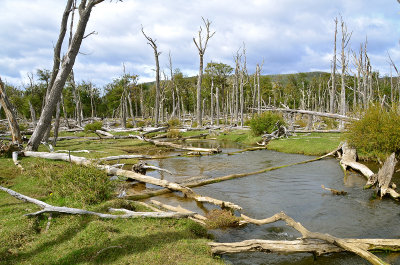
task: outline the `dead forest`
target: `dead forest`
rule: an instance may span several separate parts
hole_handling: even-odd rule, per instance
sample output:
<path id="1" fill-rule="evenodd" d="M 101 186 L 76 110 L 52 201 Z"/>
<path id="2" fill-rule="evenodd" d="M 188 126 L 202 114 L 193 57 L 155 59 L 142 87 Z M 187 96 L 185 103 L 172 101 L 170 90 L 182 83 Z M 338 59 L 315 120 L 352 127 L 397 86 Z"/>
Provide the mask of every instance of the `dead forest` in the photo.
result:
<path id="1" fill-rule="evenodd" d="M 58 37 L 54 45 L 53 69 L 33 69 L 28 75 L 29 82 L 18 87 L 0 80 L 0 155 L 12 157 L 14 170 L 24 171 L 23 159 L 34 158 L 63 161 L 85 167 L 93 167 L 107 174 L 144 184 L 145 189 L 137 194 L 116 194 L 128 200 L 134 200 L 153 211 L 141 212 L 123 208 L 110 208 L 108 213 L 56 205 L 25 195 L 2 183 L 0 189 L 19 200 L 38 206 L 40 210 L 26 214 L 31 217 L 46 216 L 49 228 L 53 214 L 92 215 L 101 219 L 170 218 L 188 218 L 205 227 L 209 217 L 197 212 L 164 203 L 150 198 L 169 193 L 192 200 L 203 207 L 207 205 L 228 213 L 235 226 L 262 225 L 282 221 L 301 234 L 294 240 L 261 240 L 255 239 L 231 243 L 210 242 L 209 247 L 214 255 L 243 252 L 310 253 L 317 255 L 350 251 L 373 264 L 389 264 L 374 253 L 379 250 L 396 252 L 400 250 L 400 239 L 360 238 L 341 238 L 319 231 L 311 231 L 282 211 L 266 219 L 257 219 L 243 215 L 244 209 L 234 201 L 228 201 L 204 195 L 195 188 L 303 164 L 307 164 L 333 157 L 337 159 L 344 172 L 355 172 L 365 178 L 365 189 L 374 189 L 378 197 L 398 201 L 400 197 L 392 177 L 396 170 L 398 154 L 395 150 L 380 165 L 376 173 L 358 160 L 358 150 L 344 141 L 335 149 L 325 155 L 286 165 L 204 179 L 192 179 L 179 183 L 147 175 L 148 169 L 173 175 L 173 170 L 151 165 L 152 159 L 166 159 L 179 156 L 171 151 L 181 150 L 183 157 L 235 155 L 268 149 L 269 141 L 302 133 L 346 132 L 350 123 L 362 119 L 369 108 L 376 107 L 386 110 L 398 110 L 400 105 L 400 72 L 388 52 L 387 58 L 392 74 L 382 76 L 372 65 L 368 52 L 368 39 L 357 45 L 352 44 L 352 33 L 343 17 L 333 18 L 331 73 L 315 72 L 272 75 L 262 71 L 269 59 L 261 56 L 255 69 L 250 69 L 247 62 L 247 49 L 245 43 L 234 53 L 234 65 L 213 61 L 205 62 L 205 55 L 213 44 L 213 37 L 219 32 L 213 31 L 213 22 L 204 17 L 199 20 L 199 30 L 191 35 L 199 61 L 192 63 L 199 67 L 197 76 L 186 76 L 174 64 L 174 55 L 158 47 L 163 40 L 141 25 L 142 42 L 154 56 L 154 82 L 138 83 L 139 76 L 129 71 L 121 61 L 121 75 L 102 87 L 87 80 L 75 80 L 74 65 L 82 43 L 93 34 L 85 31 L 94 7 L 105 4 L 102 0 L 66 0 Z M 278 113 L 284 122 L 275 124 L 272 131 L 263 133 L 257 146 L 229 153 L 218 147 L 192 147 L 188 141 L 242 129 L 249 130 L 251 119 L 269 112 Z M 173 153 L 154 155 L 140 154 L 111 155 L 106 153 L 103 157 L 88 158 L 80 154 L 96 152 L 92 150 L 57 150 L 58 143 L 78 139 L 85 141 L 127 140 L 167 149 Z M 96 137 L 58 136 L 63 133 L 84 132 L 96 133 Z M 346 196 L 347 192 L 323 186 L 323 190 L 333 195 Z M 121 162 L 129 159 L 141 160 L 129 169 Z M 187 131 L 200 133 L 178 138 L 175 134 Z"/>

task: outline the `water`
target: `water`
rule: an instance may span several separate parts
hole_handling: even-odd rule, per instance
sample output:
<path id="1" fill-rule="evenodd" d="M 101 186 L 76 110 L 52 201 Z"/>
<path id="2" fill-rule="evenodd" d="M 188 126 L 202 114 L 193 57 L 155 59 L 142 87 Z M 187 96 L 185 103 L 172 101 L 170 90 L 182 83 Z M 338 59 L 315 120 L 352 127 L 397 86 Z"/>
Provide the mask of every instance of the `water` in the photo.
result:
<path id="1" fill-rule="evenodd" d="M 197 193 L 227 201 L 233 202 L 244 208 L 243 213 L 251 217 L 260 219 L 269 217 L 279 212 L 283 211 L 311 231 L 326 233 L 339 237 L 348 238 L 400 238 L 400 211 L 399 204 L 390 199 L 378 200 L 372 200 L 373 190 L 362 190 L 366 180 L 358 174 L 350 173 L 345 177 L 336 159 L 329 158 L 323 160 L 301 165 L 297 165 L 243 178 L 235 179 L 200 187 L 194 189 Z M 229 156 L 225 154 L 190 158 L 180 157 L 155 161 L 150 162 L 154 164 L 172 171 L 176 176 L 163 175 L 162 177 L 171 181 L 182 181 L 192 176 L 198 176 L 217 177 L 235 173 L 249 172 L 277 165 L 283 165 L 311 159 L 307 156 L 281 153 L 267 150 L 259 150 Z M 332 254 L 319 257 L 315 260 L 311 254 L 293 254 L 242 253 L 221 256 L 227 263 L 236 264 L 369 264 L 354 254 L 344 253 Z M 298 232 L 281 222 L 262 226 L 250 225 L 239 228 L 219 229 L 211 231 L 215 236 L 215 241 L 222 242 L 234 242 L 251 239 L 293 240 L 300 236 Z M 201 213 L 214 207 L 207 205 L 202 211 L 195 202 L 170 194 L 154 198 L 172 205 L 179 205 Z M 226 153 L 237 150 L 238 146 L 206 141 L 197 141 L 196 146 L 213 146 L 220 145 Z M 388 254 L 378 254 L 393 264 L 400 264 L 400 257 L 398 253 Z M 335 196 L 321 188 L 321 184 L 331 188 L 348 192 L 348 196 Z M 149 175 L 160 177 L 157 172 L 150 172 Z M 395 176 L 396 183 L 400 177 Z"/>

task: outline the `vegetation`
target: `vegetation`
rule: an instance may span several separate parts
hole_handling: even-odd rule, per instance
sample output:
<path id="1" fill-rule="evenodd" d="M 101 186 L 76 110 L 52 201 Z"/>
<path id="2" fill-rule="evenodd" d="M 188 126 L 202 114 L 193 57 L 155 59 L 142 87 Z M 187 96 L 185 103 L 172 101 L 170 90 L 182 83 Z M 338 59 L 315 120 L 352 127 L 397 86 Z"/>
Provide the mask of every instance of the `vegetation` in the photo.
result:
<path id="1" fill-rule="evenodd" d="M 400 118 L 399 111 L 396 109 L 387 110 L 379 106 L 373 106 L 368 109 L 360 120 L 352 122 L 346 135 L 346 137 L 351 145 L 355 147 L 363 156 L 367 156 L 375 158 L 381 158 L 385 159 L 387 155 L 393 152 L 399 153 L 400 149 Z"/>
<path id="2" fill-rule="evenodd" d="M 120 264 L 222 264 L 221 260 L 213 258 L 206 243 L 209 241 L 206 229 L 193 221 L 186 219 L 181 220 L 169 219 L 146 219 L 106 220 L 90 216 L 74 216 L 58 214 L 53 214 L 52 219 L 47 219 L 48 215 L 27 218 L 24 214 L 36 211 L 39 207 L 18 200 L 5 193 L 0 191 L 0 264 L 11 264 L 81 264 L 105 263 Z M 148 209 L 138 204 L 119 199 L 113 199 L 109 196 L 113 186 L 108 178 L 104 173 L 92 168 L 87 169 L 64 162 L 50 161 L 44 161 L 34 158 L 25 158 L 20 161 L 26 172 L 21 173 L 17 171 L 11 159 L 1 158 L 0 163 L 0 185 L 9 187 L 19 192 L 58 206 L 77 207 L 99 212 L 107 212 L 108 208 L 124 208 L 136 211 L 148 211 Z"/>
<path id="3" fill-rule="evenodd" d="M 236 216 L 233 215 L 231 211 L 227 210 L 224 210 L 214 209 L 210 211 L 206 214 L 207 221 L 206 219 L 206 224 L 209 229 L 223 228 L 230 227 L 235 227 L 239 225 L 240 218 Z"/>
<path id="4" fill-rule="evenodd" d="M 103 125 L 103 123 L 99 121 L 96 122 L 90 123 L 89 123 L 85 125 L 84 130 L 86 132 L 95 132 L 97 130 L 101 130 L 101 129 Z"/>
<path id="5" fill-rule="evenodd" d="M 261 114 L 256 114 L 250 121 L 250 126 L 252 131 L 255 136 L 259 136 L 265 133 L 271 133 L 275 128 L 276 130 L 276 124 L 284 125 L 285 123 L 283 119 L 282 115 L 276 113 L 270 112 L 265 112 Z"/>

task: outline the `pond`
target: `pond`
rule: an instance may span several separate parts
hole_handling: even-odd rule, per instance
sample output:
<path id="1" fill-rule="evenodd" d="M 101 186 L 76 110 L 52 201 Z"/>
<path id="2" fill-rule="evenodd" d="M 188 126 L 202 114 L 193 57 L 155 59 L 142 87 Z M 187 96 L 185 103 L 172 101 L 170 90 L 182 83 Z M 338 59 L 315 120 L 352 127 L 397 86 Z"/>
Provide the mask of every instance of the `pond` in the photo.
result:
<path id="1" fill-rule="evenodd" d="M 337 160 L 332 157 L 319 161 L 284 168 L 256 175 L 235 179 L 200 187 L 194 189 L 197 193 L 238 204 L 243 208 L 243 213 L 253 218 L 262 219 L 283 211 L 311 231 L 326 233 L 343 238 L 400 238 L 400 208 L 398 203 L 390 199 L 373 199 L 373 190 L 363 190 L 365 178 L 355 173 L 349 173 L 345 177 Z M 235 173 L 251 172 L 273 166 L 288 164 L 311 159 L 307 156 L 281 153 L 267 150 L 260 150 L 231 155 L 221 154 L 212 156 L 192 157 L 180 157 L 158 160 L 153 160 L 149 162 L 173 172 L 177 176 L 161 175 L 168 180 L 178 182 L 192 176 L 200 176 L 217 177 Z M 221 256 L 227 263 L 236 264 L 369 264 L 356 255 L 343 253 L 325 255 L 314 259 L 312 254 L 297 254 L 242 253 Z M 301 235 L 293 229 L 286 226 L 284 221 L 263 226 L 249 225 L 239 228 L 217 229 L 210 232 L 214 234 L 216 242 L 234 242 L 251 239 L 293 240 Z M 195 202 L 170 194 L 153 198 L 162 202 L 173 205 L 180 205 L 184 207 L 202 213 L 198 206 Z M 241 146 L 212 141 L 197 141 L 191 142 L 193 146 L 222 147 L 224 153 L 239 150 Z M 335 196 L 321 188 L 321 184 L 331 188 L 348 192 L 348 196 Z M 385 259 L 393 264 L 400 264 L 400 253 L 384 254 Z M 152 171 L 149 175 L 160 177 L 159 173 Z M 207 204 L 203 211 L 213 208 Z"/>

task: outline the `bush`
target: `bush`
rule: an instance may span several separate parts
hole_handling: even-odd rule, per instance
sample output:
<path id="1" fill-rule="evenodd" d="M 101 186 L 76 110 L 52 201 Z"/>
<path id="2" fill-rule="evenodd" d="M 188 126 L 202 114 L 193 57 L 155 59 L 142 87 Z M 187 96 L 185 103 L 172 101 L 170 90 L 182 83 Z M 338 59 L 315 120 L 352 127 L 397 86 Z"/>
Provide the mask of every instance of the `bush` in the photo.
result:
<path id="1" fill-rule="evenodd" d="M 103 125 L 103 123 L 99 121 L 91 123 L 85 125 L 84 130 L 86 132 L 95 132 L 97 130 L 101 130 L 101 129 Z"/>
<path id="2" fill-rule="evenodd" d="M 177 118 L 173 118 L 175 119 L 170 119 L 168 122 L 169 127 L 176 127 L 180 125 L 181 125 L 181 123 L 179 119 Z"/>
<path id="3" fill-rule="evenodd" d="M 206 223 L 207 228 L 212 229 L 228 227 L 235 227 L 239 225 L 239 221 L 241 220 L 239 217 L 235 216 L 228 210 L 213 209 L 207 213 L 205 217 L 207 218 Z"/>
<path id="4" fill-rule="evenodd" d="M 36 165 L 34 171 L 27 172 L 25 173 L 43 180 L 44 184 L 43 186 L 47 188 L 52 202 L 59 206 L 67 205 L 70 207 L 82 207 L 88 205 L 93 205 L 110 199 L 115 185 L 109 179 L 106 173 L 94 167 L 85 167 L 73 164 L 61 165 L 49 165 L 44 163 Z"/>
<path id="5" fill-rule="evenodd" d="M 259 115 L 256 114 L 250 121 L 250 126 L 253 133 L 256 136 L 262 135 L 264 133 L 270 133 L 274 130 L 275 126 L 278 122 L 282 125 L 286 124 L 285 123 L 283 119 L 282 115 L 276 113 L 270 112 L 265 112 Z"/>
<path id="6" fill-rule="evenodd" d="M 378 106 L 374 106 L 369 108 L 365 113 L 362 119 L 355 121 L 350 124 L 348 132 L 346 135 L 348 142 L 359 151 L 372 154 L 374 156 L 380 153 L 386 154 L 394 152 L 398 153 L 400 150 L 400 120 L 399 111 L 393 109 L 391 110 L 385 110 Z"/>
<path id="7" fill-rule="evenodd" d="M 172 129 L 168 130 L 167 134 L 167 138 L 180 138 L 182 137 L 182 133 L 177 129 Z"/>

